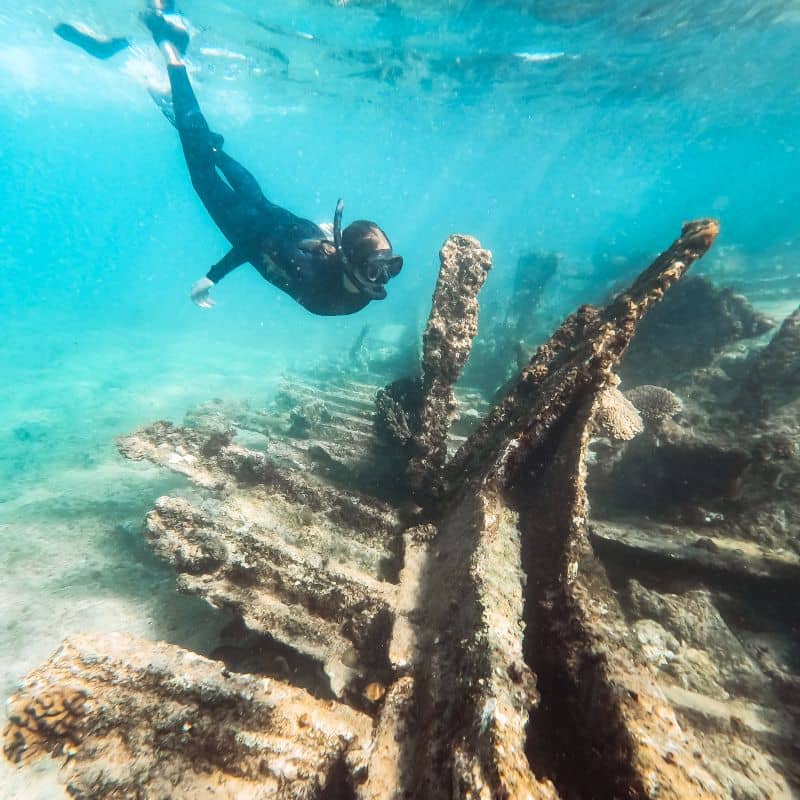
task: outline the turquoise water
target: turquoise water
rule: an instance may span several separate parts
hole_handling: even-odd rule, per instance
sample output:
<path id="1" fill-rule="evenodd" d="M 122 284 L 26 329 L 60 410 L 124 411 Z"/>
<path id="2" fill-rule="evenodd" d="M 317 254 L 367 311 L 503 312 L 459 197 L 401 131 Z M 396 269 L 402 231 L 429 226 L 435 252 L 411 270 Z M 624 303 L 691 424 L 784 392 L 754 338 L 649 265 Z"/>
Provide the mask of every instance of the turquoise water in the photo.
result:
<path id="1" fill-rule="evenodd" d="M 349 318 L 314 318 L 244 265 L 213 290 L 217 306 L 206 312 L 191 305 L 187 290 L 228 248 L 190 188 L 176 134 L 153 105 L 143 83 L 164 77 L 160 57 L 136 19 L 136 3 L 46 2 L 0 7 L 0 308 L 4 325 L 0 367 L 0 532 L 5 566 L 0 598 L 0 690 L 7 696 L 19 676 L 42 661 L 64 635 L 79 630 L 124 629 L 201 648 L 217 624 L 191 601 L 174 596 L 172 574 L 149 557 L 135 530 L 154 497 L 179 484 L 159 471 L 121 461 L 113 438 L 155 418 L 181 419 L 187 408 L 212 396 L 266 403 L 281 377 L 327 363 L 345 354 L 366 323 L 378 338 L 424 321 L 436 277 L 438 248 L 450 232 L 475 234 L 495 255 L 487 299 L 505 302 L 519 255 L 541 248 L 562 254 L 564 278 L 548 290 L 543 313 L 555 321 L 581 302 L 598 300 L 676 236 L 684 219 L 717 215 L 724 232 L 701 270 L 745 288 L 766 277 L 800 272 L 800 10 L 796 2 L 473 2 L 188 2 L 182 8 L 196 29 L 190 51 L 191 78 L 211 126 L 226 136 L 226 149 L 257 175 L 268 197 L 315 221 L 330 220 L 339 195 L 346 201 L 345 219 L 374 218 L 386 229 L 406 265 L 384 300 Z M 131 35 L 133 49 L 101 64 L 52 35 L 52 26 L 62 19 L 86 21 L 106 33 Z M 9 777 L 5 797 L 16 797 L 28 775 Z"/>

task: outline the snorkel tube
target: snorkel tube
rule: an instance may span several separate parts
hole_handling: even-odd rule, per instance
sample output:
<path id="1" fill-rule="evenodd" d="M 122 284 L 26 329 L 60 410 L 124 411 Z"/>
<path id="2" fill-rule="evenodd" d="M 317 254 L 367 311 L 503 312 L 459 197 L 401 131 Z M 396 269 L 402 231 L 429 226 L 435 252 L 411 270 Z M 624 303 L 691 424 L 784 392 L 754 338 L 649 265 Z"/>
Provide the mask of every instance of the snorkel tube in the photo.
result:
<path id="1" fill-rule="evenodd" d="M 334 212 L 333 231 L 334 244 L 341 260 L 343 272 L 352 285 L 361 292 L 367 294 L 373 299 L 383 299 L 387 295 L 384 287 L 371 285 L 358 274 L 351 264 L 342 246 L 342 218 L 344 206 L 343 199 L 339 198 Z"/>
<path id="2" fill-rule="evenodd" d="M 333 225 L 333 230 L 334 244 L 344 263 L 347 263 L 347 259 L 342 248 L 341 224 L 344 206 L 343 199 L 339 198 L 335 209 Z"/>
<path id="3" fill-rule="evenodd" d="M 333 237 L 335 247 L 341 261 L 343 271 L 346 277 L 355 288 L 362 292 L 372 295 L 370 290 L 355 272 L 344 251 L 342 244 L 342 219 L 344 206 L 343 199 L 338 198 L 334 214 L 333 227 Z"/>

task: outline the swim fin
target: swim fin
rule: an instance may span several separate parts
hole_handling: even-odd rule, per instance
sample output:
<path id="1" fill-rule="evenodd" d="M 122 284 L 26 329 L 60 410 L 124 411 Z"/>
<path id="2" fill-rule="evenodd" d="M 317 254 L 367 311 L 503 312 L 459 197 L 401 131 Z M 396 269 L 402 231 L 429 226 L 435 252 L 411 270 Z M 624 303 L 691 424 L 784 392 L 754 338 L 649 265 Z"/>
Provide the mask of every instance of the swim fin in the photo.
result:
<path id="1" fill-rule="evenodd" d="M 61 23 L 54 28 L 54 33 L 66 41 L 76 45 L 95 58 L 105 60 L 120 52 L 131 45 L 126 37 L 107 37 L 101 36 L 85 26 L 78 26 L 68 23 Z"/>

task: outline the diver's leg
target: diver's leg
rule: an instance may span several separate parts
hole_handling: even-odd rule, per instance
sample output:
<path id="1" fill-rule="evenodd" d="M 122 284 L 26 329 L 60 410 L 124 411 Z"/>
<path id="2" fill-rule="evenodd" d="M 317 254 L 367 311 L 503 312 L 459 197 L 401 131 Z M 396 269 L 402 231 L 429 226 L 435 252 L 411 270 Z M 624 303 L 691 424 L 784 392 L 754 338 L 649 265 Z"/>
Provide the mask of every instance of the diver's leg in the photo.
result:
<path id="1" fill-rule="evenodd" d="M 222 150 L 221 146 L 214 149 L 216 164 L 233 189 L 240 194 L 246 202 L 256 204 L 264 202 L 266 199 L 255 177 L 242 165 Z M 211 133 L 212 136 L 219 135 Z"/>
<path id="2" fill-rule="evenodd" d="M 222 178 L 216 168 L 217 149 L 221 144 L 221 137 L 211 132 L 191 86 L 182 55 L 185 45 L 182 32 L 185 28 L 180 21 L 176 22 L 171 19 L 165 19 L 156 7 L 143 14 L 143 21 L 150 30 L 165 59 L 171 88 L 174 123 L 178 131 L 193 187 L 217 226 L 233 244 L 250 237 L 250 210 L 244 198 L 235 192 Z"/>
<path id="3" fill-rule="evenodd" d="M 203 115 L 190 83 L 186 67 L 181 63 L 168 63 L 167 68 L 170 85 L 175 125 L 183 143 L 192 145 L 192 158 L 198 158 L 211 167 L 215 168 L 215 156 L 210 129 Z"/>
<path id="4" fill-rule="evenodd" d="M 144 14 L 144 20 L 154 37 L 165 58 L 168 68 L 172 90 L 173 121 L 180 133 L 182 125 L 200 127 L 215 152 L 215 161 L 232 188 L 250 202 L 258 202 L 265 199 L 256 179 L 246 168 L 222 151 L 223 139 L 221 135 L 211 132 L 201 113 L 187 76 L 177 74 L 177 68 L 184 67 L 182 56 L 188 43 L 188 33 L 180 18 L 174 16 L 174 0 L 151 0 L 152 8 Z M 176 94 L 176 81 L 179 89 Z"/>
<path id="5" fill-rule="evenodd" d="M 147 7 L 140 17 L 153 36 L 155 42 L 163 51 L 163 44 L 169 44 L 176 51 L 178 59 L 186 50 L 189 43 L 189 31 L 184 19 L 176 12 L 174 0 L 149 0 Z"/>
<path id="6" fill-rule="evenodd" d="M 183 58 L 188 42 L 188 31 L 182 19 L 174 15 L 174 0 L 151 0 L 148 8 L 140 17 L 150 31 L 166 62 L 171 91 L 172 112 L 170 120 L 178 130 L 184 149 L 188 149 L 187 160 L 209 169 L 213 167 L 213 145 L 222 138 L 211 134 L 190 83 Z"/>
<path id="7" fill-rule="evenodd" d="M 233 241 L 242 234 L 237 223 L 239 218 L 240 199 L 232 188 L 223 180 L 216 168 L 217 152 L 214 147 L 215 140 L 200 109 L 190 84 L 186 69 L 182 64 L 168 63 L 168 73 L 171 87 L 175 120 L 193 187 L 213 219 L 227 237 Z"/>
<path id="8" fill-rule="evenodd" d="M 109 37 L 99 34 L 82 24 L 60 23 L 54 27 L 54 33 L 66 41 L 76 45 L 93 57 L 104 60 L 129 47 L 130 43 L 126 37 Z"/>
<path id="9" fill-rule="evenodd" d="M 180 18 L 164 14 L 174 10 L 171 0 L 152 0 L 150 6 L 142 15 L 142 20 L 150 31 L 166 62 L 171 91 L 172 114 L 170 120 L 178 130 L 187 158 L 191 173 L 193 164 L 210 169 L 214 167 L 212 136 L 190 83 L 183 58 L 188 41 L 188 31 Z"/>

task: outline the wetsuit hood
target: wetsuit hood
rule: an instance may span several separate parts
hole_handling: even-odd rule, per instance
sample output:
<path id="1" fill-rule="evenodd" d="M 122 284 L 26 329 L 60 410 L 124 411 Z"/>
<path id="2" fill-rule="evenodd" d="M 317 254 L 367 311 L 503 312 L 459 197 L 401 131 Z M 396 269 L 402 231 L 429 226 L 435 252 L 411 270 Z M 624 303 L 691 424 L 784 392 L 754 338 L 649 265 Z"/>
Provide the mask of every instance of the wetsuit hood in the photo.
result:
<path id="1" fill-rule="evenodd" d="M 400 272 L 403 262 L 402 257 L 394 254 L 391 244 L 386 234 L 376 223 L 366 220 L 357 220 L 342 230 L 341 225 L 343 203 L 341 199 L 337 203 L 334 219 L 334 243 L 340 255 L 345 276 L 355 288 L 374 299 L 384 299 L 386 295 L 385 284 Z"/>

